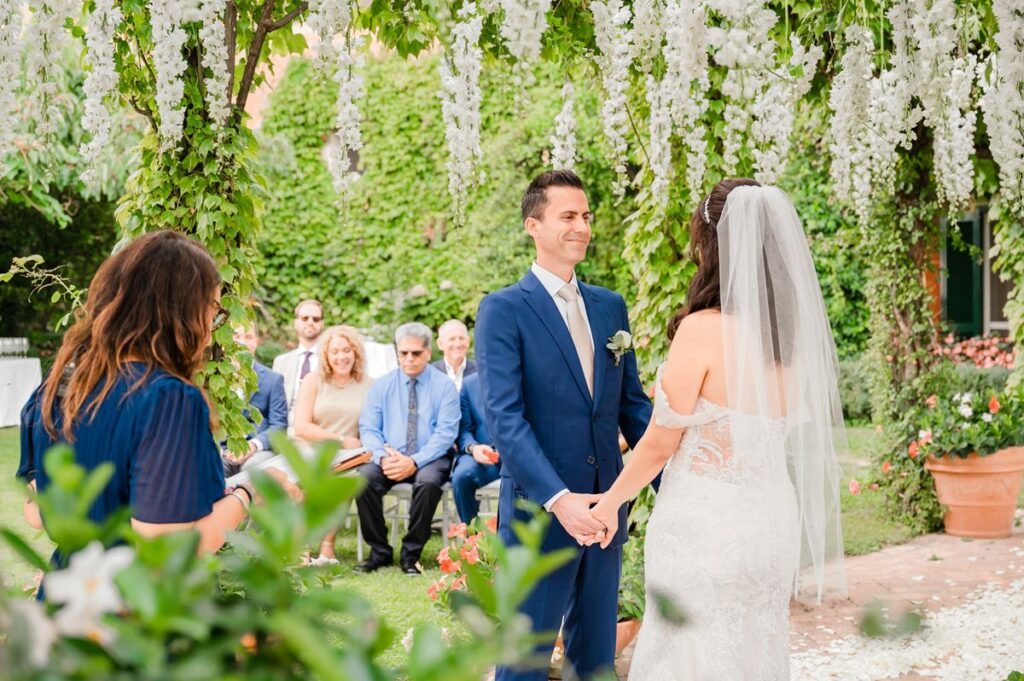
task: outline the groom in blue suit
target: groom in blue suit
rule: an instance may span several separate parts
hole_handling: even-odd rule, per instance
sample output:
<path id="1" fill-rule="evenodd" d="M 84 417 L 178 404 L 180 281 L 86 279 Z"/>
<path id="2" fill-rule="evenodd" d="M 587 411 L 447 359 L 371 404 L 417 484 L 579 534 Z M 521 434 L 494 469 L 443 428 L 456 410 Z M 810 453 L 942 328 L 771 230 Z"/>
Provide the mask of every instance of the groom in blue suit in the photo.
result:
<path id="1" fill-rule="evenodd" d="M 537 257 L 529 272 L 518 283 L 486 296 L 479 306 L 476 329 L 477 357 L 487 422 L 503 462 L 498 516 L 499 532 L 506 543 L 516 542 L 511 526 L 513 519 L 527 519 L 515 502 L 523 498 L 541 506 L 555 516 L 543 544 L 544 551 L 575 547 L 574 559 L 539 583 L 520 609 L 532 619 L 534 631 L 551 633 L 551 640 L 539 652 L 550 655 L 556 631 L 563 627 L 567 678 L 587 678 L 613 667 L 622 546 L 626 539 L 625 509 L 621 510 L 618 533 L 606 550 L 594 542 L 604 540 L 604 526 L 590 516 L 589 510 L 599 494 L 610 488 L 623 466 L 617 438 L 620 428 L 630 446 L 635 446 L 648 426 L 652 409 L 638 378 L 635 356 L 631 349 L 618 356 L 605 347 L 615 332 L 629 330 L 626 305 L 618 293 L 578 282 L 573 268 L 584 259 L 591 236 L 591 213 L 581 180 L 569 170 L 547 171 L 533 180 L 521 201 L 525 229 L 535 242 Z M 544 681 L 548 670 L 499 667 L 495 681 Z"/>

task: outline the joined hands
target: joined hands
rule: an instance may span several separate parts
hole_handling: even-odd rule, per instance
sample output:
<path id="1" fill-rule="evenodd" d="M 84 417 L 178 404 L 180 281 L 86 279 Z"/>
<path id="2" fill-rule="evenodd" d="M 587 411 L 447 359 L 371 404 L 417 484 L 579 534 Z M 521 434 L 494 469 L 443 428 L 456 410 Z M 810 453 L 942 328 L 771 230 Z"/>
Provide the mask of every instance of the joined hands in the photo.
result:
<path id="1" fill-rule="evenodd" d="M 581 494 L 568 492 L 557 499 L 551 509 L 562 526 L 581 546 L 589 546 L 598 542 L 604 549 L 610 544 L 615 535 L 618 525 L 618 511 L 599 494 Z"/>

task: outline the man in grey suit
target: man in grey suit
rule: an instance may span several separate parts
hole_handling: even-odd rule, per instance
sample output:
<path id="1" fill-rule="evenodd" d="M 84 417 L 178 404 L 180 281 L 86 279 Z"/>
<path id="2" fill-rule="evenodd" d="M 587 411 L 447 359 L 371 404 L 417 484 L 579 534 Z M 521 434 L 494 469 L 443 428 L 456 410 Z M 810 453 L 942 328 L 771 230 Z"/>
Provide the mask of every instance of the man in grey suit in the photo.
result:
<path id="1" fill-rule="evenodd" d="M 318 340 L 324 328 L 323 308 L 319 301 L 310 299 L 301 301 L 296 307 L 294 325 L 297 335 L 298 346 L 294 349 L 279 355 L 274 359 L 272 369 L 283 376 L 288 404 L 289 423 L 291 420 L 299 385 L 306 374 L 317 369 L 319 361 L 319 349 Z"/>
<path id="2" fill-rule="evenodd" d="M 475 361 L 466 357 L 470 346 L 468 330 L 465 324 L 459 320 L 452 319 L 443 323 L 438 330 L 438 346 L 444 354 L 443 358 L 433 363 L 433 367 L 445 374 L 455 383 L 457 390 L 461 390 L 464 378 L 475 373 L 477 369 Z"/>

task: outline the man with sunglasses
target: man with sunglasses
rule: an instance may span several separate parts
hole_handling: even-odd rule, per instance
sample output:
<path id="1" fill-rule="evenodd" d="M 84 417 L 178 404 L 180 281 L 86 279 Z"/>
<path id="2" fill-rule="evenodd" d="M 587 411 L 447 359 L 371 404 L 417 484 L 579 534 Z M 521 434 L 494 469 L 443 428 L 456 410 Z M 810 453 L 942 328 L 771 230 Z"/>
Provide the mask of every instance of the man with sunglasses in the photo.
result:
<path id="1" fill-rule="evenodd" d="M 292 422 L 294 404 L 302 378 L 312 371 L 317 370 L 319 359 L 319 348 L 318 341 L 324 327 L 323 308 L 319 301 L 310 299 L 301 301 L 296 307 L 294 325 L 297 336 L 297 347 L 276 357 L 271 368 L 284 377 L 286 394 L 288 401 L 288 421 Z"/>
<path id="2" fill-rule="evenodd" d="M 355 568 L 361 572 L 371 572 L 393 564 L 393 554 L 383 513 L 383 497 L 398 483 L 412 484 L 408 531 L 402 541 L 400 567 L 406 575 L 421 575 L 417 566 L 422 550 L 430 535 L 432 519 L 443 493 L 442 486 L 447 482 L 451 465 L 450 449 L 457 435 L 461 415 L 458 390 L 445 374 L 428 367 L 433 337 L 430 328 L 420 322 L 400 325 L 394 334 L 400 366 L 376 380 L 370 388 L 359 422 L 361 444 L 372 452 L 372 460 L 358 469 L 368 484 L 357 500 L 361 532 L 372 550 L 369 559 Z"/>

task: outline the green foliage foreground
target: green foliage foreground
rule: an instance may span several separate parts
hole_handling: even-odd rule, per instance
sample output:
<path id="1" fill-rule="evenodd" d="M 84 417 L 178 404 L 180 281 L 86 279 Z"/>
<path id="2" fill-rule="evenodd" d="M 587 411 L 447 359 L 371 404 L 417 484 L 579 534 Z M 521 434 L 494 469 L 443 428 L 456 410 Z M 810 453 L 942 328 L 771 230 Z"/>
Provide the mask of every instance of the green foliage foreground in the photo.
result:
<path id="1" fill-rule="evenodd" d="M 398 635 L 379 619 L 369 601 L 351 592 L 330 588 L 332 568 L 298 567 L 301 550 L 339 522 L 362 483 L 361 478 L 330 475 L 330 450 L 323 449 L 308 463 L 287 442 L 280 442 L 306 493 L 302 503 L 295 504 L 273 480 L 260 475 L 253 481 L 265 503 L 252 509 L 252 531 L 232 533 L 229 547 L 214 555 L 197 556 L 198 534 L 189 531 L 146 540 L 131 531 L 126 512 L 99 526 L 87 520 L 87 510 L 112 473 L 104 465 L 88 473 L 74 463 L 69 448 L 57 448 L 48 453 L 45 464 L 52 483 L 38 498 L 49 533 L 65 556 L 96 541 L 106 546 L 125 544 L 106 553 L 109 567 L 116 552 L 132 558 L 116 568 L 81 570 L 81 591 L 60 608 L 47 601 L 45 611 L 12 595 L 0 596 L 0 626 L 6 633 L 7 645 L 0 648 L 0 676 L 6 679 L 346 679 L 432 681 L 476 681 L 494 663 L 528 663 L 537 639 L 516 609 L 538 580 L 568 559 L 566 552 L 540 556 L 539 546 L 547 525 L 543 514 L 516 529 L 521 545 L 507 548 L 492 536 L 495 560 L 493 580 L 469 579 L 470 591 L 452 605 L 468 636 L 448 643 L 440 627 L 429 623 L 417 627 L 410 641 L 408 663 L 400 669 L 385 668 L 377 659 Z M 51 574 L 75 577 L 75 565 L 57 574 L 18 534 L 0 529 L 5 541 L 30 564 Z"/>

